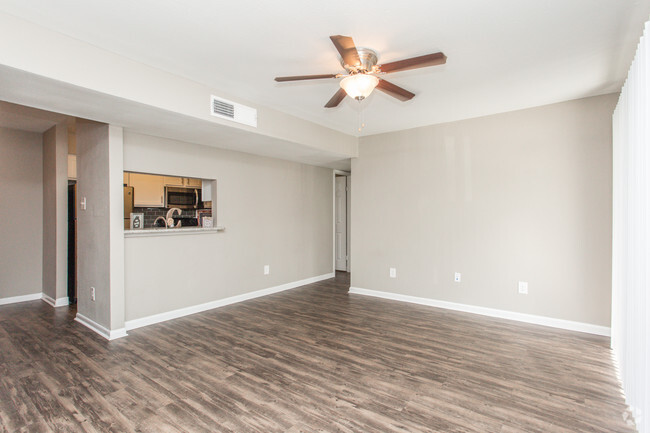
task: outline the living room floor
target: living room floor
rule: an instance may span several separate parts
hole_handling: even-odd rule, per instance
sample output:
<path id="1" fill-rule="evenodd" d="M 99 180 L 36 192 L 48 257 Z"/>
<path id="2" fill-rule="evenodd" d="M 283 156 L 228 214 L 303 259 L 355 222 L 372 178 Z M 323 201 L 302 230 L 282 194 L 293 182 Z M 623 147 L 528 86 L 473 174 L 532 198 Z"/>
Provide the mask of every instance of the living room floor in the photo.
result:
<path id="1" fill-rule="evenodd" d="M 346 293 L 350 274 L 338 272 L 336 278 L 241 303 L 130 331 L 128 337 L 109 342 L 74 321 L 74 307 L 54 309 L 40 300 L 0 307 L 0 432 L 317 432 L 634 432 L 614 370 L 608 338 Z"/>

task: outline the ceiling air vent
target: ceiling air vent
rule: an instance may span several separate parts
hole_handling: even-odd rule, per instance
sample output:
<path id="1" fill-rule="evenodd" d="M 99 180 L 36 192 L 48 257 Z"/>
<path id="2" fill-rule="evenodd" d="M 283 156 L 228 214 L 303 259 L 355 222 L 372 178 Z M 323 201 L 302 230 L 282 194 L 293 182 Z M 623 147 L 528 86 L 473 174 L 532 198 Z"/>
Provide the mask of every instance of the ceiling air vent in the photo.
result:
<path id="1" fill-rule="evenodd" d="M 257 127 L 257 110 L 251 107 L 246 106 L 221 98 L 211 95 L 211 105 L 210 109 L 213 116 L 233 121 L 254 127 Z"/>
<path id="2" fill-rule="evenodd" d="M 215 98 L 212 98 L 212 104 L 213 114 L 215 114 L 227 117 L 234 119 L 234 105 L 230 104 Z"/>

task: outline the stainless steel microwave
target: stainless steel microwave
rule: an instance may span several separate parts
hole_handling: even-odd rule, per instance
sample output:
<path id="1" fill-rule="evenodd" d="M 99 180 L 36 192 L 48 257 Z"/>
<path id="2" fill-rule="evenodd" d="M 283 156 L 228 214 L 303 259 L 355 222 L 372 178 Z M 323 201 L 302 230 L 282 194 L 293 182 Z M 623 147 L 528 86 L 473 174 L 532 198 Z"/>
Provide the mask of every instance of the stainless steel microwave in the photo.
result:
<path id="1" fill-rule="evenodd" d="M 164 206 L 167 208 L 175 207 L 181 209 L 196 209 L 200 208 L 201 202 L 201 188 L 177 187 L 165 187 L 165 195 Z"/>

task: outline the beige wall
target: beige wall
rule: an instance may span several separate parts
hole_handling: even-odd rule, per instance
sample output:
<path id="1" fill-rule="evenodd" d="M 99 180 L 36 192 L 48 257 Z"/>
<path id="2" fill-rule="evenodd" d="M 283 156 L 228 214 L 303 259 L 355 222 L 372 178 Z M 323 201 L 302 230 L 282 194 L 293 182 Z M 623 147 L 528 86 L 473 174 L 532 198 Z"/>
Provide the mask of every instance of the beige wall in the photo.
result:
<path id="1" fill-rule="evenodd" d="M 77 144 L 77 224 L 78 314 L 111 331 L 124 328 L 123 229 L 122 161 L 122 128 L 93 122 L 78 120 L 76 132 Z M 80 202 L 86 198 L 86 210 L 81 209 Z M 96 297 L 93 302 L 91 295 L 91 287 L 95 288 Z"/>
<path id="2" fill-rule="evenodd" d="M 43 135 L 43 163 L 42 168 L 43 178 L 43 279 L 42 283 L 43 293 L 55 300 L 59 299 L 66 304 L 67 292 L 68 194 L 67 185 L 67 154 L 68 148 L 67 125 L 63 123 L 50 128 Z"/>
<path id="3" fill-rule="evenodd" d="M 42 222 L 43 196 L 42 167 L 43 161 L 42 134 L 2 128 L 0 129 L 0 299 L 10 297 L 41 293 L 42 287 L 43 226 Z"/>
<path id="4" fill-rule="evenodd" d="M 353 159 L 352 244 L 352 286 L 356 287 L 607 326 L 610 322 L 611 252 L 611 186 L 612 143 L 611 118 L 617 95 L 608 95 L 468 120 L 361 138 L 358 158 Z M 520 280 L 529 282 L 529 295 L 518 295 L 517 285 Z M 397 267 L 397 279 L 389 279 L 389 267 Z M 454 272 L 462 272 L 462 283 L 453 283 Z"/>
<path id="5" fill-rule="evenodd" d="M 225 232 L 212 234 L 125 238 L 125 262 L 126 320 L 132 320 L 326 274 L 332 272 L 333 201 L 332 170 L 328 169 L 126 132 L 124 139 L 124 170 L 217 179 L 216 224 L 225 226 Z M 263 275 L 263 267 L 270 264 L 270 275 Z"/>

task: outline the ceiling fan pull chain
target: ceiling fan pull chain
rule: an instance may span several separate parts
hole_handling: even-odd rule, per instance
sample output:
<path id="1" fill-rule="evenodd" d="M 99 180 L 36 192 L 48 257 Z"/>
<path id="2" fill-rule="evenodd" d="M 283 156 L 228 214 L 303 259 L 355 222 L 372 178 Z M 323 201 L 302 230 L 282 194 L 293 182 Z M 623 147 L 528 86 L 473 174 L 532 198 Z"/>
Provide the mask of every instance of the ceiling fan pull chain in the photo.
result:
<path id="1" fill-rule="evenodd" d="M 359 102 L 360 109 L 358 115 L 358 132 L 361 132 L 364 127 L 365 127 L 365 123 L 363 113 L 363 109 L 362 102 L 361 100 L 357 101 Z"/>

